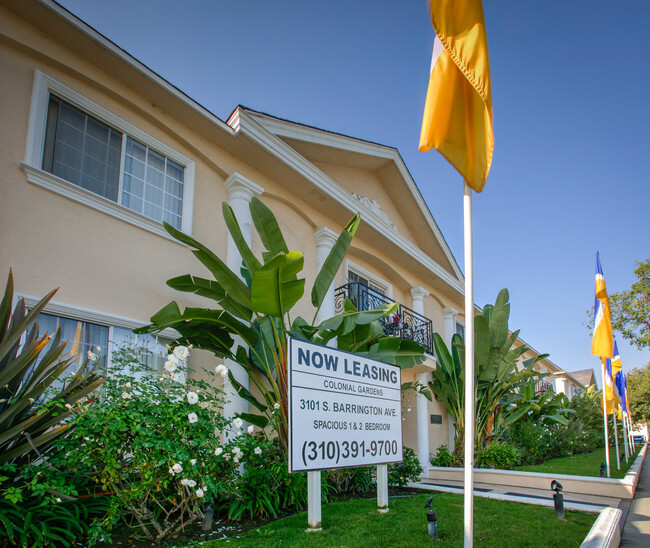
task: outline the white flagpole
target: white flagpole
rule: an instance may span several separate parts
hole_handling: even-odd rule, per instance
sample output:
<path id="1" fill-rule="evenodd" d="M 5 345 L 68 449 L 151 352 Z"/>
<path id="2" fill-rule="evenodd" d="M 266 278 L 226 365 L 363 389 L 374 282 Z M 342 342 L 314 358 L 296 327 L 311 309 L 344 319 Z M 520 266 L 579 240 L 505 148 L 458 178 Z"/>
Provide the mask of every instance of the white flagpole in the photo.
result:
<path id="1" fill-rule="evenodd" d="M 473 273 L 472 207 L 472 191 L 468 183 L 464 180 L 464 255 L 465 277 L 465 432 L 464 441 L 465 445 L 464 472 L 464 548 L 472 548 L 473 544 L 473 485 L 475 409 L 474 368 L 474 352 Z"/>
<path id="2" fill-rule="evenodd" d="M 616 460 L 617 458 L 617 469 L 620 470 L 620 462 L 618 442 L 617 432 L 616 413 L 614 402 L 615 400 L 612 402 L 613 412 L 612 410 L 613 425 L 615 436 Z"/>
<path id="3" fill-rule="evenodd" d="M 608 438 L 608 424 L 607 420 L 606 403 L 606 372 L 605 374 L 606 363 L 605 358 L 601 358 L 602 383 L 603 387 L 602 392 L 602 403 L 603 407 L 604 427 L 605 445 L 606 455 L 606 463 L 607 477 L 610 478 L 610 460 Z"/>
<path id="4" fill-rule="evenodd" d="M 627 413 L 623 411 L 622 414 L 623 436 L 624 442 L 625 460 L 627 464 L 629 457 L 629 443 L 627 425 Z"/>

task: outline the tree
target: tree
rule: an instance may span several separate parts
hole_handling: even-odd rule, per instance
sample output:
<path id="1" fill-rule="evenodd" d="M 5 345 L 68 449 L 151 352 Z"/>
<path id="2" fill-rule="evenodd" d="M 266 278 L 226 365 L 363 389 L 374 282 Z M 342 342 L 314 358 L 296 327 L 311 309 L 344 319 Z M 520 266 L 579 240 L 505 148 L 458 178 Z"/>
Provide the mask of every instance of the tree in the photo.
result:
<path id="1" fill-rule="evenodd" d="M 631 409 L 631 414 L 633 422 L 650 422 L 650 362 L 641 368 L 636 368 L 629 372 L 627 376 L 629 401 Z"/>
<path id="2" fill-rule="evenodd" d="M 610 304 L 613 329 L 621 333 L 623 337 L 628 340 L 640 350 L 650 347 L 650 258 L 643 261 L 636 261 L 637 266 L 634 271 L 637 281 L 633 283 L 629 290 L 613 293 L 610 298 Z"/>
<path id="3" fill-rule="evenodd" d="M 650 258 L 643 261 L 635 261 L 637 265 L 634 272 L 638 280 L 628 290 L 612 293 L 609 297 L 612 325 L 613 329 L 619 332 L 623 337 L 640 350 L 650 347 Z M 592 334 L 593 331 L 594 309 L 593 307 L 587 312 L 587 320 L 583 323 Z"/>

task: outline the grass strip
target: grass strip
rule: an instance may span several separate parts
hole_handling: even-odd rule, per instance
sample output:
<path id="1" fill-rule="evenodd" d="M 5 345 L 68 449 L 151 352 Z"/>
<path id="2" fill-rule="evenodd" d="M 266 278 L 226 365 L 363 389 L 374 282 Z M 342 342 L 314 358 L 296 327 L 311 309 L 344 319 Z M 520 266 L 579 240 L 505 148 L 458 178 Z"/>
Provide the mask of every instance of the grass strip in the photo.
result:
<path id="1" fill-rule="evenodd" d="M 423 547 L 432 542 L 427 532 L 425 503 L 429 494 L 390 499 L 390 511 L 386 514 L 378 514 L 375 500 L 358 500 L 324 505 L 322 509 L 323 531 L 306 533 L 307 521 L 306 511 L 250 531 L 240 538 L 204 542 L 203 547 L 231 546 L 252 547 L 268 546 L 281 547 L 374 547 L 382 546 Z M 579 547 L 596 519 L 596 514 L 567 511 L 565 520 L 558 519 L 552 508 L 474 497 L 474 543 L 482 547 L 527 547 L 536 548 L 555 547 L 562 548 Z M 432 503 L 438 519 L 439 541 L 435 543 L 435 547 L 463 547 L 463 496 L 437 492 Z"/>
<path id="2" fill-rule="evenodd" d="M 605 461 L 605 446 L 593 452 L 558 458 L 550 459 L 543 463 L 538 465 L 519 466 L 514 470 L 531 472 L 600 477 L 600 464 Z M 610 477 L 618 479 L 623 478 L 633 463 L 642 446 L 637 444 L 635 454 L 630 456 L 629 460 L 625 462 L 623 445 L 619 446 L 620 464 L 620 470 L 617 468 L 615 446 L 610 446 Z"/>

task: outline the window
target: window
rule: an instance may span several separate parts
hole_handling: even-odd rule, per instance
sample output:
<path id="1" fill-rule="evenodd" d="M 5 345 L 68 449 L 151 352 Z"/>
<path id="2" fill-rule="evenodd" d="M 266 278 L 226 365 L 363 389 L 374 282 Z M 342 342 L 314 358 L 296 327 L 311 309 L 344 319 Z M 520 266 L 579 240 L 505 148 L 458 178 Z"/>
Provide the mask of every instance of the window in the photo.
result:
<path id="1" fill-rule="evenodd" d="M 29 181 L 131 223 L 166 237 L 171 238 L 160 224 L 164 221 L 187 233 L 191 233 L 194 180 L 194 162 L 158 140 L 59 82 L 36 70 L 26 156 L 22 165 Z"/>
<path id="2" fill-rule="evenodd" d="M 462 338 L 464 339 L 464 327 L 462 324 L 458 323 L 456 323 L 456 334 L 457 334 Z"/>
<path id="3" fill-rule="evenodd" d="M 166 221 L 177 229 L 181 227 L 184 173 L 182 166 L 130 137 L 105 124 L 56 96 L 51 94 L 49 99 L 42 168 L 63 179 L 157 221 Z"/>
<path id="4" fill-rule="evenodd" d="M 78 371 L 80 365 L 85 360 L 87 352 L 91 350 L 96 353 L 99 346 L 103 354 L 107 352 L 109 327 L 87 322 L 41 313 L 38 318 L 39 337 L 56 332 L 59 327 L 61 328 L 61 342 L 67 342 L 64 352 L 74 359 L 73 363 L 66 369 L 66 375 Z M 44 356 L 49 348 L 49 344 L 47 348 L 42 354 Z"/>
<path id="5" fill-rule="evenodd" d="M 155 371 L 162 372 L 168 353 L 166 346 L 172 339 L 147 334 L 143 335 L 136 335 L 130 329 L 101 325 L 90 322 L 41 313 L 38 318 L 39 336 L 55 333 L 57 329 L 61 327 L 61 342 L 67 342 L 64 352 L 75 360 L 66 371 L 66 375 L 78 371 L 80 364 L 84 361 L 89 350 L 101 355 L 101 370 L 106 371 L 107 358 L 110 365 L 112 353 L 123 345 L 131 345 L 136 346 L 139 358 L 142 362 Z"/>

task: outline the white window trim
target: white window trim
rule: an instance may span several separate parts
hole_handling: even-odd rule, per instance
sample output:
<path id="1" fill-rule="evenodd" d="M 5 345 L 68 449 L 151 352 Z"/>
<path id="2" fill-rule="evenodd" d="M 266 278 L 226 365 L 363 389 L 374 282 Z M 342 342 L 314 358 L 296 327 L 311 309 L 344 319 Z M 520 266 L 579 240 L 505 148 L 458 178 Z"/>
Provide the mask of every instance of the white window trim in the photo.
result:
<path id="1" fill-rule="evenodd" d="M 130 330 L 147 325 L 149 323 L 129 318 L 56 301 L 50 301 L 41 312 L 59 317 L 96 324 L 108 327 L 108 348 L 102 350 L 106 352 L 107 360 L 107 367 L 111 367 L 111 356 L 114 349 L 114 328 L 122 328 Z M 22 297 L 28 310 L 32 309 L 41 299 L 30 295 L 15 293 L 12 308 L 13 310 L 18 299 Z M 156 336 L 174 340 L 181 336 L 177 331 L 171 328 L 167 328 L 156 334 Z M 183 384 L 187 379 L 183 375 Z"/>
<path id="2" fill-rule="evenodd" d="M 386 297 L 393 299 L 393 286 L 372 272 L 348 259 L 345 259 L 345 269 L 346 283 L 348 283 L 348 272 L 352 271 L 362 276 L 370 281 L 374 284 L 384 289 Z"/>
<path id="3" fill-rule="evenodd" d="M 130 123 L 90 100 L 74 90 L 37 69 L 35 73 L 32 93 L 25 159 L 21 164 L 29 182 L 37 185 L 163 237 L 175 241 L 166 231 L 161 223 L 133 211 L 126 207 L 71 183 L 41 169 L 49 99 L 49 94 L 53 93 L 108 125 L 126 134 L 184 167 L 183 200 L 181 223 L 181 230 L 188 234 L 192 234 L 195 172 L 195 162 Z"/>

